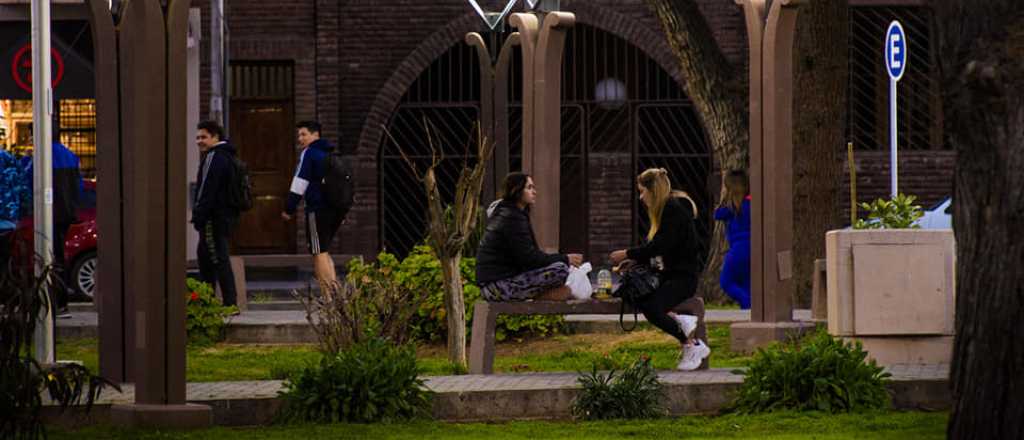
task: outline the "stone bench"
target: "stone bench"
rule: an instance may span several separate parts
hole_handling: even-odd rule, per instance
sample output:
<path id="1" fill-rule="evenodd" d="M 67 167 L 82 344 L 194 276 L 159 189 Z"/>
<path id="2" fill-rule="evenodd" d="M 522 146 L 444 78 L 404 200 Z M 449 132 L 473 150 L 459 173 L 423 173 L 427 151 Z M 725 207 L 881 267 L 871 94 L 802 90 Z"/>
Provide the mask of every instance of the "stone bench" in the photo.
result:
<path id="1" fill-rule="evenodd" d="M 470 374 L 492 374 L 495 351 L 495 335 L 496 319 L 499 314 L 510 315 L 619 315 L 621 308 L 620 300 L 616 298 L 608 300 L 497 302 L 477 301 L 474 306 L 474 313 L 470 349 L 469 370 Z M 702 298 L 694 297 L 675 307 L 674 312 L 698 316 L 699 320 L 694 336 L 707 342 L 707 333 L 704 318 L 704 304 Z M 708 369 L 708 358 L 702 362 L 700 369 Z M 632 312 L 622 319 L 632 320 Z"/>

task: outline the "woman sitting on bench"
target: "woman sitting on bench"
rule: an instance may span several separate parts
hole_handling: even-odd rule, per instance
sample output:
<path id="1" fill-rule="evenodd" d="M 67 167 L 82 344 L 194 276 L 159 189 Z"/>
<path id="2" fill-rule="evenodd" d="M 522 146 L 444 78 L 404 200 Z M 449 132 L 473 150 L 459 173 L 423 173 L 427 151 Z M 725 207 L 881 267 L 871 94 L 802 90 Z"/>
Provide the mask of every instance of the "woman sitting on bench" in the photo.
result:
<path id="1" fill-rule="evenodd" d="M 482 296 L 488 301 L 521 301 L 532 299 L 557 301 L 571 298 L 570 290 L 565 284 L 569 271 L 569 265 L 578 266 L 582 261 L 582 254 L 548 254 L 541 251 L 536 241 L 530 221 L 529 212 L 538 195 L 531 176 L 521 173 L 511 173 L 505 178 L 502 198 L 491 204 L 487 211 L 488 218 L 486 230 L 478 248 L 476 269 L 477 283 L 481 288 Z"/>
<path id="2" fill-rule="evenodd" d="M 659 287 L 638 305 L 648 322 L 676 338 L 682 345 L 681 360 L 677 368 L 688 371 L 697 369 L 710 354 L 710 349 L 707 344 L 692 336 L 699 322 L 696 316 L 671 314 L 670 310 L 694 296 L 703 266 L 698 250 L 699 244 L 695 226 L 696 206 L 685 193 L 672 191 L 670 181 L 666 169 L 659 168 L 645 170 L 637 179 L 637 186 L 641 200 L 650 220 L 650 226 L 644 245 L 628 250 L 617 250 L 610 255 L 611 264 L 617 265 L 628 259 L 635 263 L 647 264 L 658 273 Z"/>

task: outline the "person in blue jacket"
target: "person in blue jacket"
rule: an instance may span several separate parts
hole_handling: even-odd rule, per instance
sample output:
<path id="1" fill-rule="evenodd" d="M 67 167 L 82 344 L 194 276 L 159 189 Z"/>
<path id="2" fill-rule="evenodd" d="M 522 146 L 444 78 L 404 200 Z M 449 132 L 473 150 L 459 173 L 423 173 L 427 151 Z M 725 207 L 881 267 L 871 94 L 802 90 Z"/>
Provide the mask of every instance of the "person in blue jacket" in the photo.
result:
<path id="1" fill-rule="evenodd" d="M 305 213 L 308 249 L 313 258 L 315 276 L 322 287 L 337 282 L 334 262 L 328 252 L 334 237 L 345 217 L 344 213 L 328 204 L 323 195 L 322 182 L 324 178 L 326 160 L 336 147 L 320 137 L 321 125 L 315 121 L 302 121 L 296 125 L 298 143 L 303 147 L 290 188 L 285 209 L 280 216 L 288 222 L 295 216 L 300 201 L 305 198 Z"/>
<path id="2" fill-rule="evenodd" d="M 53 221 L 53 253 L 54 269 L 62 281 L 55 291 L 54 299 L 57 306 L 55 316 L 59 318 L 71 318 L 68 309 L 68 288 L 71 284 L 67 278 L 64 255 L 65 238 L 70 226 L 78 221 L 77 213 L 79 206 L 80 194 L 84 185 L 80 174 L 79 159 L 71 150 L 55 139 L 52 143 L 52 179 L 53 201 L 52 209 Z M 25 175 L 28 188 L 33 187 L 33 162 L 28 160 Z M 30 199 L 28 206 L 33 206 Z"/>
<path id="3" fill-rule="evenodd" d="M 29 189 L 24 175 L 25 171 L 18 159 L 5 150 L 0 149 L 0 271 L 6 271 L 11 253 L 11 239 L 15 230 Z"/>
<path id="4" fill-rule="evenodd" d="M 751 220 L 749 185 L 748 175 L 743 170 L 733 170 L 723 177 L 723 184 L 726 194 L 725 198 L 714 214 L 715 220 L 726 222 L 727 228 L 726 232 L 729 248 L 726 254 L 720 278 L 720 285 L 727 295 L 740 304 L 742 309 L 749 309 L 751 300 L 750 289 L 751 278 L 750 271 L 750 242 Z"/>

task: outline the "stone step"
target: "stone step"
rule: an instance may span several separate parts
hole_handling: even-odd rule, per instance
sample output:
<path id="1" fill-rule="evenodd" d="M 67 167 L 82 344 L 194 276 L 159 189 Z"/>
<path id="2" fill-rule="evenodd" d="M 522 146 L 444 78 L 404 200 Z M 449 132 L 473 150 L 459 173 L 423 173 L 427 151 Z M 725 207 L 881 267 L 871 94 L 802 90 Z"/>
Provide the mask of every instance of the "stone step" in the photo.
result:
<path id="1" fill-rule="evenodd" d="M 579 392 L 578 373 L 527 373 L 519 374 L 444 376 L 425 377 L 425 386 L 435 392 L 432 405 L 433 419 L 454 422 L 496 422 L 518 420 L 567 420 L 571 418 L 571 403 Z M 213 409 L 214 424 L 224 426 L 242 426 L 263 425 L 271 422 L 282 403 L 277 393 L 282 389 L 281 381 L 247 381 L 241 382 L 190 383 L 185 388 L 188 402 L 210 405 Z M 663 371 L 658 373 L 666 395 L 665 406 L 671 416 L 717 413 L 729 403 L 732 394 L 742 383 L 743 377 L 729 369 L 713 369 L 693 372 Z M 886 368 L 893 375 L 888 385 L 894 409 L 949 410 L 952 400 L 948 382 L 949 369 L 948 365 L 901 365 Z M 104 390 L 84 424 L 108 421 L 111 404 L 133 403 L 134 386 L 125 383 L 120 393 L 111 389 Z M 66 416 L 59 416 L 59 408 L 49 404 L 44 411 L 47 421 L 72 420 Z"/>

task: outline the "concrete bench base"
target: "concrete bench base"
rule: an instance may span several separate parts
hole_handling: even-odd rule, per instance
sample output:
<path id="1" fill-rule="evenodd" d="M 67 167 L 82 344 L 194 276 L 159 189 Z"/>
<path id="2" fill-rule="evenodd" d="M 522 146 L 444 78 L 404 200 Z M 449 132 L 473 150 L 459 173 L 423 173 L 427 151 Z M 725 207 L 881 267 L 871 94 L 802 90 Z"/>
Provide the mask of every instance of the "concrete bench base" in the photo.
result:
<path id="1" fill-rule="evenodd" d="M 492 374 L 495 351 L 495 335 L 496 319 L 499 314 L 512 315 L 618 315 L 621 310 L 621 303 L 619 299 L 610 300 L 558 301 L 495 302 L 477 301 L 474 306 L 474 315 L 470 348 L 469 370 L 470 374 Z M 694 297 L 675 307 L 674 312 L 698 316 L 699 320 L 694 336 L 707 342 L 707 333 L 704 317 L 705 313 L 703 298 Z M 709 360 L 705 359 L 699 369 L 707 369 Z"/>

